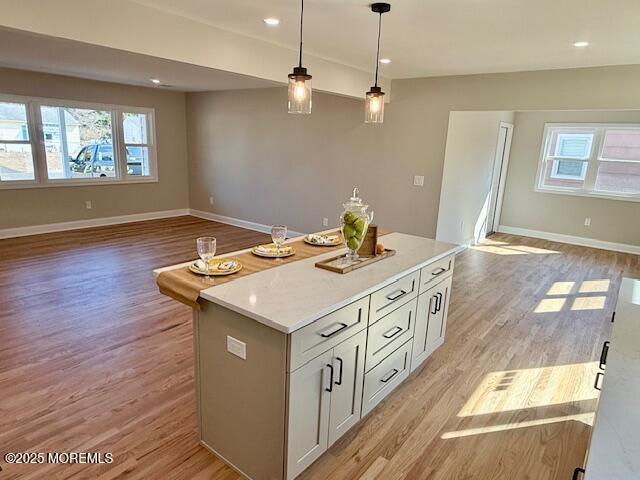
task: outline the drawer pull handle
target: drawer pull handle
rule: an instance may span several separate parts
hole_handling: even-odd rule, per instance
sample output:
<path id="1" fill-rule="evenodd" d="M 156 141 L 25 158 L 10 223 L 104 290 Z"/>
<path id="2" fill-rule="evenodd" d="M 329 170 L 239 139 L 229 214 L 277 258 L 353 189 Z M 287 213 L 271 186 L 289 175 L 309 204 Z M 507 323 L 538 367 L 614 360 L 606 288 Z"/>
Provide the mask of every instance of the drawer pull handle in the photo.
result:
<path id="1" fill-rule="evenodd" d="M 583 468 L 579 467 L 578 467 L 576 468 L 575 468 L 572 476 L 572 480 L 578 480 L 580 472 L 581 473 L 585 473 L 585 471 Z"/>
<path id="2" fill-rule="evenodd" d="M 436 270 L 431 272 L 432 276 L 437 276 L 447 271 L 447 269 L 443 267 L 440 267 L 440 268 Z"/>
<path id="3" fill-rule="evenodd" d="M 601 376 L 605 376 L 603 372 L 598 372 L 596 375 L 595 379 L 594 386 L 595 389 L 600 391 L 601 389 L 602 388 L 598 385 L 599 383 L 599 379 Z"/>
<path id="4" fill-rule="evenodd" d="M 385 378 L 380 379 L 380 380 L 382 383 L 386 383 L 392 379 L 393 377 L 399 373 L 399 370 L 394 368 L 392 371 L 392 373 Z"/>
<path id="5" fill-rule="evenodd" d="M 614 323 L 615 319 L 616 312 L 614 311 L 611 318 L 611 323 Z"/>
<path id="6" fill-rule="evenodd" d="M 397 326 L 383 334 L 383 337 L 389 339 L 394 337 L 398 334 L 403 331 L 403 328 L 399 326 Z"/>
<path id="7" fill-rule="evenodd" d="M 336 357 L 336 360 L 340 362 L 339 375 L 338 374 L 339 378 L 336 382 L 335 380 L 335 385 L 342 385 L 343 373 L 343 362 L 342 358 L 338 357 Z"/>
<path id="8" fill-rule="evenodd" d="M 599 369 L 604 371 L 605 369 L 608 354 L 610 341 L 605 341 L 603 344 L 602 352 L 601 353 L 599 365 Z"/>
<path id="9" fill-rule="evenodd" d="M 336 330 L 332 331 L 329 333 L 320 333 L 319 335 L 324 338 L 329 338 L 343 330 L 348 327 L 348 325 L 344 323 L 340 323 L 339 325 L 341 325 Z"/>
<path id="10" fill-rule="evenodd" d="M 398 290 L 394 292 L 391 292 L 393 293 L 387 295 L 386 298 L 391 301 L 394 301 L 400 298 L 408 293 L 407 291 L 403 290 Z"/>
<path id="11" fill-rule="evenodd" d="M 333 391 L 334 375 L 334 369 L 332 364 L 328 364 L 325 366 L 329 367 L 330 371 L 330 376 L 329 387 L 327 387 L 324 389 L 328 392 L 332 392 Z"/>

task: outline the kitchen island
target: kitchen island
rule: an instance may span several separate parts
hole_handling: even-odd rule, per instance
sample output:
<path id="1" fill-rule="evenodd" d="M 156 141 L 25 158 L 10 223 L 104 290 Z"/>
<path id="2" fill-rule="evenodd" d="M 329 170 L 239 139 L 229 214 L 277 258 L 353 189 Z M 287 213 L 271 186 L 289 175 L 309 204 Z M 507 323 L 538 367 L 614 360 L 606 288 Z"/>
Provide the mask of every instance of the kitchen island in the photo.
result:
<path id="1" fill-rule="evenodd" d="M 308 258 L 281 264 L 203 289 L 194 312 L 195 373 L 200 437 L 202 444 L 246 477 L 254 479 L 292 479 L 304 470 L 403 381 L 444 341 L 455 254 L 461 249 L 457 245 L 399 233 L 390 233 L 381 238 L 387 248 L 396 250 L 396 255 L 346 274 L 339 274 L 314 267 L 316 262 L 346 251 L 317 247 L 318 254 Z M 157 275 L 185 265 L 180 265 L 158 270 Z M 224 255 L 233 258 L 245 251 Z"/>

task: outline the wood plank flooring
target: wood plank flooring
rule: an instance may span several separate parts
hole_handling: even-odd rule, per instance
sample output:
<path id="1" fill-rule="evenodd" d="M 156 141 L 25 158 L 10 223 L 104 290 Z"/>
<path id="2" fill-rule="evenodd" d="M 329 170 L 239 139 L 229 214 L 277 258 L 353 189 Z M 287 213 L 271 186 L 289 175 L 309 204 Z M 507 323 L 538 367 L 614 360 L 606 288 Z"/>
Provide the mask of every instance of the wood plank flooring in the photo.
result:
<path id="1" fill-rule="evenodd" d="M 220 253 L 267 241 L 267 235 L 189 217 L 176 218 L 0 241 L 0 457 L 7 452 L 112 452 L 113 464 L 91 465 L 8 465 L 0 458 L 0 479 L 113 479 L 238 479 L 238 475 L 197 443 L 190 309 L 157 293 L 151 269 L 194 258 L 196 237 L 207 233 L 217 237 Z M 300 477 L 306 479 L 567 479 L 585 453 L 596 396 L 592 387 L 596 359 L 611 327 L 609 322 L 621 275 L 640 277 L 640 257 L 507 235 L 496 235 L 484 245 L 468 250 L 457 257 L 446 342 L 413 376 Z"/>

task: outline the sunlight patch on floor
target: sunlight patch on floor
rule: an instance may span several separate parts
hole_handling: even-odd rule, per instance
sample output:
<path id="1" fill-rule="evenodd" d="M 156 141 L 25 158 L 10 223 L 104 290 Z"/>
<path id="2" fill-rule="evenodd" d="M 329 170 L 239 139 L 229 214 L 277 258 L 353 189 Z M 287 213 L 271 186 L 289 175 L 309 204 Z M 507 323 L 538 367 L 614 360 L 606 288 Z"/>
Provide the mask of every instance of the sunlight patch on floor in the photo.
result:
<path id="1" fill-rule="evenodd" d="M 537 306 L 534 311 L 534 313 L 547 313 L 560 312 L 564 306 L 566 302 L 566 298 L 551 298 L 547 299 L 542 299 Z"/>
<path id="2" fill-rule="evenodd" d="M 507 371 L 501 371 L 488 373 L 458 414 L 459 417 L 465 417 L 541 407 L 566 403 L 597 399 L 597 392 L 593 387 L 593 380 L 598 367 L 597 362 L 583 363 Z"/>
<path id="3" fill-rule="evenodd" d="M 457 438 L 488 433 L 492 433 L 536 426 L 571 421 L 578 421 L 592 427 L 595 415 L 595 412 L 578 414 L 555 417 L 538 419 L 505 424 L 494 425 L 483 427 L 473 428 L 444 433 L 441 437 L 443 439 Z"/>
<path id="4" fill-rule="evenodd" d="M 582 282 L 582 283 L 579 289 L 579 293 L 601 293 L 608 292 L 610 287 L 610 280 L 606 279 L 600 280 L 591 280 Z"/>
<path id="5" fill-rule="evenodd" d="M 484 239 L 480 244 L 471 246 L 468 248 L 487 253 L 491 253 L 499 255 L 515 255 L 538 254 L 558 254 L 559 252 L 551 250 L 535 247 L 524 245 L 512 245 L 505 242 L 496 241 L 488 239 Z"/>
<path id="6" fill-rule="evenodd" d="M 563 282 L 555 282 L 550 288 L 547 293 L 547 295 L 566 295 L 570 294 L 576 282 L 570 281 L 565 281 Z"/>
<path id="7" fill-rule="evenodd" d="M 607 296 L 595 296 L 591 297 L 581 297 L 575 298 L 571 307 L 571 311 L 594 310 L 600 310 L 604 309 L 606 301 Z"/>

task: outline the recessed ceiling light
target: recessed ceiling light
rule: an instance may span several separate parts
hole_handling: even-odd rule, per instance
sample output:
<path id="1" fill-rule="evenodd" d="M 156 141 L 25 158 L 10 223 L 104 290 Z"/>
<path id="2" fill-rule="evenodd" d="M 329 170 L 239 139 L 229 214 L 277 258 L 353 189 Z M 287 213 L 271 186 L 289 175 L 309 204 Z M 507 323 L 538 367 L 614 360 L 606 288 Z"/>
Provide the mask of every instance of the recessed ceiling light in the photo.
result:
<path id="1" fill-rule="evenodd" d="M 149 80 L 151 81 L 151 82 L 157 85 L 161 83 L 161 81 L 159 79 L 153 78 Z"/>
<path id="2" fill-rule="evenodd" d="M 580 48 L 585 47 L 589 45 L 589 42 L 585 41 L 578 41 L 572 44 L 574 45 L 572 46 Z"/>
<path id="3" fill-rule="evenodd" d="M 391 63 L 391 59 L 387 58 L 383 58 L 379 60 L 380 63 L 385 64 L 389 64 Z"/>
<path id="4" fill-rule="evenodd" d="M 271 18 L 267 18 L 263 19 L 263 22 L 268 25 L 271 26 L 275 26 L 279 25 L 280 22 L 279 19 L 270 17 Z"/>

